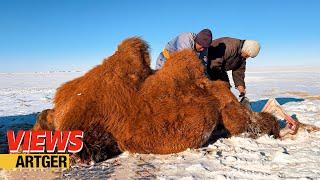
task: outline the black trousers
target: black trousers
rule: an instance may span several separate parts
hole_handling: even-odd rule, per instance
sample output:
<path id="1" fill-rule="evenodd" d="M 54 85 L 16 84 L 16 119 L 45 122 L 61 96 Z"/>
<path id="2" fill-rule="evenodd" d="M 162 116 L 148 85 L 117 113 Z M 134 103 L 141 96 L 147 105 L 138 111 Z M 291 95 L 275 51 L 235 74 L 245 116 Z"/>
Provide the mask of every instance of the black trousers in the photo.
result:
<path id="1" fill-rule="evenodd" d="M 209 79 L 215 81 L 215 80 L 219 80 L 223 81 L 228 82 L 229 86 L 230 89 L 231 87 L 230 81 L 228 76 L 227 71 L 221 70 L 216 70 L 208 69 L 207 72 L 208 76 L 209 74 Z"/>

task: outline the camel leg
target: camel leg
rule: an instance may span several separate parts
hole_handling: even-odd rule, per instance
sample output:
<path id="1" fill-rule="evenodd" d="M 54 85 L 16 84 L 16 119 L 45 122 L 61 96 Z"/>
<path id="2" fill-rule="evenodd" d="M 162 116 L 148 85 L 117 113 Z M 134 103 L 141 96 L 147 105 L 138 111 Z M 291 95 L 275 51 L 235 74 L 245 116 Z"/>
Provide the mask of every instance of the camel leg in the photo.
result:
<path id="1" fill-rule="evenodd" d="M 283 129 L 280 134 L 281 137 L 289 133 L 293 135 L 296 134 L 299 128 L 300 123 L 292 118 L 281 106 L 274 98 L 270 98 L 262 110 L 262 112 L 267 112 L 272 114 L 277 115 L 281 117 L 286 120 L 287 124 L 286 128 Z"/>

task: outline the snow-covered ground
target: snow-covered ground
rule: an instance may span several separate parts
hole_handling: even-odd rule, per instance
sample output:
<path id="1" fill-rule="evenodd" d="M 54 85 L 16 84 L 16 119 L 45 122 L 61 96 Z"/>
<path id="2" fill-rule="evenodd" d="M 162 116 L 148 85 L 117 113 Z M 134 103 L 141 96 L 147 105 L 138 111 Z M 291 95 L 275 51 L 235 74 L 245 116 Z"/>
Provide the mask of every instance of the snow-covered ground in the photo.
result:
<path id="1" fill-rule="evenodd" d="M 320 132 L 306 133 L 301 131 L 294 140 L 289 139 L 283 140 L 274 139 L 265 135 L 257 140 L 241 137 L 234 137 L 227 139 L 220 139 L 207 147 L 199 149 L 191 149 L 177 154 L 165 155 L 148 155 L 124 153 L 118 157 L 93 165 L 72 167 L 70 171 L 64 173 L 63 177 L 72 178 L 103 178 L 124 179 L 133 178 L 184 179 L 267 179 L 293 178 L 314 179 L 320 178 Z M 52 107 L 52 98 L 56 89 L 61 83 L 83 74 L 83 72 L 55 72 L 51 73 L 28 73 L 0 74 L 0 152 L 5 149 L 5 131 L 9 128 L 19 129 L 24 128 L 30 128 L 34 122 L 36 113 L 44 109 Z M 247 88 L 248 96 L 251 100 L 255 111 L 259 111 L 268 98 L 275 97 L 289 113 L 297 117 L 301 122 L 318 126 L 320 127 L 320 75 L 319 71 L 308 72 L 290 71 L 282 72 L 247 72 Z"/>

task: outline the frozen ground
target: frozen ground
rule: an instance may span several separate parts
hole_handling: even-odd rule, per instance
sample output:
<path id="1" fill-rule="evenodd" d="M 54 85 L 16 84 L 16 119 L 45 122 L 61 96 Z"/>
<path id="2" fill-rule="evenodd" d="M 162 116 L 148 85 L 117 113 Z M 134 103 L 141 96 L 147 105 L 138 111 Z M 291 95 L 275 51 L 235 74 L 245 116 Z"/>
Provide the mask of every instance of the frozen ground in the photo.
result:
<path id="1" fill-rule="evenodd" d="M 73 166 L 70 171 L 64 173 L 63 177 L 72 178 L 104 178 L 108 177 L 115 179 L 132 178 L 136 179 L 143 178 L 174 179 L 277 179 L 285 178 L 301 179 L 320 179 L 320 132 L 309 133 L 305 132 L 300 132 L 295 139 L 278 140 L 265 136 L 255 140 L 242 137 L 234 137 L 227 139 L 221 139 L 205 148 L 189 150 L 176 154 L 168 155 L 145 155 L 124 153 L 118 157 L 98 164 L 87 166 Z M 83 74 L 82 72 L 55 72 L 51 73 L 7 74 L 0 74 L 0 151 L 5 152 L 5 131 L 9 128 L 17 129 L 30 128 L 35 119 L 35 113 L 52 106 L 52 98 L 56 88 L 62 83 Z M 247 73 L 248 96 L 252 101 L 253 108 L 257 111 L 261 108 L 268 98 L 275 97 L 289 113 L 295 116 L 302 122 L 314 125 L 320 126 L 320 75 L 319 71 L 311 72 L 288 71 L 284 72 L 251 72 Z M 0 176 L 4 173 L 0 171 Z"/>

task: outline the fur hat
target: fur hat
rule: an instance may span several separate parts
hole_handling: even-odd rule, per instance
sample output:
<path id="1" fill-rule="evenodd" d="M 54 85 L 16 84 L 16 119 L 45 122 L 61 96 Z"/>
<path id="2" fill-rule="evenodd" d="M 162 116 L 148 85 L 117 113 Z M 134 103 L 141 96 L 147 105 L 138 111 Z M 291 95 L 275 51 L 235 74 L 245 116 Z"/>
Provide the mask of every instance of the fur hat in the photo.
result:
<path id="1" fill-rule="evenodd" d="M 252 58 L 256 57 L 258 54 L 260 50 L 260 46 L 259 42 L 258 42 L 254 40 L 245 40 L 242 48 L 242 51 L 246 53 Z"/>

